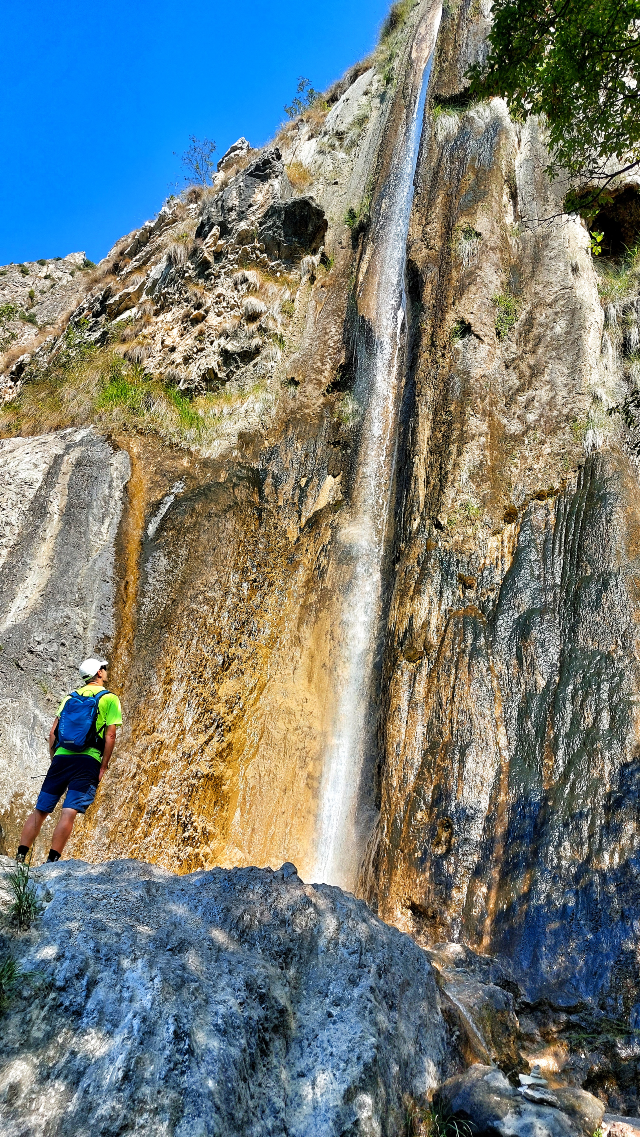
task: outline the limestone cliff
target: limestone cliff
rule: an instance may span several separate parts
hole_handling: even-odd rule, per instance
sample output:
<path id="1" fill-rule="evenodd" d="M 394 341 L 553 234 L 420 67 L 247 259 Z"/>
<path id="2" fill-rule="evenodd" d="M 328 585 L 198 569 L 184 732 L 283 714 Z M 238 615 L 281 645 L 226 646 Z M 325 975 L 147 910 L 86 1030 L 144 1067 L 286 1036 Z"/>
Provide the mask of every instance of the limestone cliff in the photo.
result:
<path id="1" fill-rule="evenodd" d="M 639 525 L 637 396 L 640 280 L 611 263 L 596 271 L 584 222 L 561 211 L 566 185 L 549 182 L 542 124 L 512 122 L 502 100 L 470 104 L 463 73 L 483 52 L 490 7 L 464 1 L 444 12 L 429 84 L 407 233 L 399 221 L 398 171 L 413 181 L 411 132 L 441 12 L 424 0 L 396 8 L 376 53 L 259 152 L 241 140 L 222 160 L 215 185 L 166 202 L 155 219 L 122 240 L 86 283 L 65 332 L 6 365 L 0 503 L 7 518 L 1 664 L 9 693 L 1 755 L 3 848 L 11 851 L 19 815 L 35 797 L 48 717 L 84 649 L 109 651 L 126 718 L 114 762 L 70 851 L 93 862 L 130 855 L 179 871 L 296 862 L 306 880 L 315 870 L 320 836 L 340 813 L 324 809 L 351 778 L 356 821 L 337 844 L 341 883 L 355 884 L 354 864 L 361 859 L 358 890 L 382 918 L 429 947 L 446 939 L 499 959 L 505 1021 L 520 1014 L 512 1060 L 541 1059 L 624 1110 L 638 1102 L 638 701 Z M 355 752 L 342 747 L 343 782 L 326 775 L 337 750 L 336 706 L 352 690 Z M 379 507 L 377 543 L 363 541 L 362 482 Z M 390 395 L 373 416 L 372 375 L 387 359 Z M 405 298 L 383 283 L 391 253 L 405 270 Z M 475 1055 L 487 1061 L 493 1017 Z M 366 594 L 353 591 L 370 570 Z"/>
<path id="2" fill-rule="evenodd" d="M 65 257 L 6 266 L 0 269 L 0 403 L 14 396 L 15 383 L 8 371 L 17 363 L 16 371 L 20 372 L 30 360 L 31 353 L 45 342 L 50 347 L 60 333 L 64 324 L 93 283 L 93 266 L 82 253 L 72 253 Z"/>
<path id="3" fill-rule="evenodd" d="M 409 278 L 414 311 L 397 503 L 396 552 L 386 643 L 380 786 L 381 815 L 364 879 L 367 894 L 376 897 L 381 913 L 429 941 L 454 938 L 509 957 L 531 999 L 597 997 L 613 1011 L 630 1012 L 637 998 L 634 931 L 638 865 L 638 552 L 636 543 L 639 509 L 636 455 L 619 417 L 606 414 L 623 397 L 623 370 L 613 367 L 587 232 L 579 217 L 562 215 L 563 185 L 549 186 L 543 174 L 546 158 L 535 120 L 515 127 L 501 101 L 451 110 L 436 79 L 424 131 L 409 247 Z M 444 86 L 446 34 L 439 62 Z"/>

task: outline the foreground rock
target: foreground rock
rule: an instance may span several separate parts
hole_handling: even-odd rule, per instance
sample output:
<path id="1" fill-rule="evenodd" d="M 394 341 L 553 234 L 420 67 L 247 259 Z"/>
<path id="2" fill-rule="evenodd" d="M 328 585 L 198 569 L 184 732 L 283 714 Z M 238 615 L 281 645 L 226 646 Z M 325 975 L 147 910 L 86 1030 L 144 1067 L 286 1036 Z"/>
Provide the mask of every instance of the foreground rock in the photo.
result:
<path id="1" fill-rule="evenodd" d="M 334 1134 L 389 1135 L 402 1132 L 405 1094 L 418 1100 L 436 1085 L 443 1054 L 443 1028 L 431 966 L 425 954 L 406 936 L 380 922 L 363 903 L 333 887 L 303 885 L 293 870 L 216 870 L 179 877 L 149 865 L 123 860 L 95 866 L 72 860 L 36 872 L 44 910 L 38 924 L 22 938 L 7 932 L 6 940 L 28 976 L 4 1015 L 0 1064 L 0 1110 L 3 1137 L 149 1134 L 182 1137 L 329 1137 Z"/>
<path id="2" fill-rule="evenodd" d="M 640 1137 L 640 1118 L 615 1115 L 605 1113 L 603 1118 L 602 1129 L 604 1137 Z"/>
<path id="3" fill-rule="evenodd" d="M 494 1135 L 504 1137 L 589 1137 L 600 1127 L 604 1111 L 603 1104 L 590 1094 L 574 1088 L 549 1089 L 542 1078 L 524 1076 L 520 1087 L 514 1087 L 501 1072 L 490 1066 L 476 1064 L 463 1074 L 450 1078 L 439 1090 L 436 1099 L 439 1104 L 472 1125 L 475 1136 Z"/>

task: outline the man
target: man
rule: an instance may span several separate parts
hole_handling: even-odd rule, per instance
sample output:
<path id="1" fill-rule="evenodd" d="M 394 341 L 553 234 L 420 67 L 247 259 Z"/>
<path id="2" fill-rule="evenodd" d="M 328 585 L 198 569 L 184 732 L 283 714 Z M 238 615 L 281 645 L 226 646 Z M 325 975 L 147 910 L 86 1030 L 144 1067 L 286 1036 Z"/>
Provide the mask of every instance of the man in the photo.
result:
<path id="1" fill-rule="evenodd" d="M 27 818 L 22 831 L 17 856 L 18 862 L 24 862 L 48 815 L 52 813 L 61 797 L 67 791 L 62 810 L 53 834 L 48 862 L 53 862 L 59 859 L 70 836 L 78 813 L 83 814 L 94 799 L 98 785 L 107 770 L 115 742 L 117 726 L 122 723 L 120 701 L 116 695 L 105 690 L 108 664 L 106 660 L 91 658 L 83 662 L 79 669 L 83 682 L 77 691 L 66 697 L 59 706 L 49 736 L 51 764 L 44 781 L 33 813 Z M 59 726 L 64 707 L 71 699 L 90 723 L 88 733 L 82 730 L 82 745 L 75 746 L 59 739 Z M 75 695 L 91 700 L 91 705 L 83 708 Z M 72 719 L 69 710 L 62 720 L 63 728 L 72 731 L 65 724 Z"/>

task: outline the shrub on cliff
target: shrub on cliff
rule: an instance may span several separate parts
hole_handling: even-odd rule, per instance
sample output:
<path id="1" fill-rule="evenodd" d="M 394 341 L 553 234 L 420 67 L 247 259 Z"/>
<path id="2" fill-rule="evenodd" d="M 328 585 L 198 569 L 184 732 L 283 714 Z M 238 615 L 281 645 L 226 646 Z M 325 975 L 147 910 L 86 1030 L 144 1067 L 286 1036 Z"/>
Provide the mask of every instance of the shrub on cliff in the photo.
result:
<path id="1" fill-rule="evenodd" d="M 566 170 L 575 183 L 605 185 L 615 176 L 640 165 L 640 104 L 637 84 L 640 77 L 640 0 L 592 0 L 588 5 L 579 0 L 553 0 L 541 5 L 538 0 L 493 0 L 493 22 L 488 37 L 490 51 L 486 60 L 469 69 L 473 93 L 480 97 L 505 96 L 514 115 L 544 114 L 548 124 L 552 171 Z"/>

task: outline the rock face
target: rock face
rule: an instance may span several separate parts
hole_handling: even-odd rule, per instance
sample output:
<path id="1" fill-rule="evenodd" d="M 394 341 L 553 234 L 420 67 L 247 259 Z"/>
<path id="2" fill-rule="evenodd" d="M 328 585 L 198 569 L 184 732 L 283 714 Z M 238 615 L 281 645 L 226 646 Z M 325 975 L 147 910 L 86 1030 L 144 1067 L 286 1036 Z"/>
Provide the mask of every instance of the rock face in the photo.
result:
<path id="1" fill-rule="evenodd" d="M 38 776 L 48 768 L 48 730 L 61 695 L 78 683 L 77 664 L 95 651 L 110 651 L 115 628 L 115 545 L 130 462 L 126 452 L 116 450 L 89 428 L 29 439 L 19 438 L 0 442 L 0 592 L 3 598 L 0 619 L 0 851 L 13 851 L 25 813 L 31 809 L 40 785 Z"/>
<path id="2" fill-rule="evenodd" d="M 0 268 L 0 403 L 14 395 L 20 377 L 30 358 L 30 353 L 48 336 L 56 336 L 66 318 L 76 307 L 92 283 L 91 265 L 86 260 L 84 253 L 72 253 L 65 257 L 10 265 Z"/>
<path id="3" fill-rule="evenodd" d="M 269 255 L 287 261 L 298 259 L 308 253 L 316 253 L 321 245 L 327 230 L 327 222 L 323 211 L 312 199 L 303 197 L 289 202 L 270 206 L 264 215 L 259 230 L 259 237 Z"/>
<path id="4" fill-rule="evenodd" d="M 496 960 L 473 952 L 462 944 L 450 943 L 430 948 L 427 953 L 434 967 L 440 992 L 443 1012 L 455 1035 L 461 1065 L 470 1065 L 477 1062 L 496 1065 L 507 1074 L 528 1070 L 528 1062 L 521 1056 L 524 1042 L 516 1010 L 515 984 Z"/>
<path id="5" fill-rule="evenodd" d="M 613 360 L 586 229 L 578 217 L 562 215 L 563 186 L 545 180 L 546 155 L 535 120 L 516 128 L 499 99 L 460 110 L 447 104 L 458 67 L 447 54 L 459 14 L 443 27 L 418 171 L 409 249 L 409 279 L 414 309 L 396 513 L 397 526 L 384 666 L 379 783 L 380 818 L 361 884 L 380 914 L 429 943 L 453 938 L 506 960 L 530 1004 L 542 999 L 570 1010 L 589 998 L 632 1025 L 640 979 L 635 952 L 640 842 L 638 827 L 638 647 L 637 532 L 640 500 L 634 444 L 617 417 L 606 414 L 624 392 L 623 363 Z"/>
<path id="6" fill-rule="evenodd" d="M 253 869 L 207 872 L 179 878 L 152 866 L 124 861 L 93 867 L 74 861 L 38 870 L 39 892 L 45 909 L 39 922 L 13 944 L 25 973 L 22 988 L 4 1015 L 0 1061 L 0 1110 L 5 1137 L 69 1137 L 148 1133 L 181 1137 L 329 1137 L 341 1135 L 395 1137 L 404 1123 L 405 1095 L 420 1101 L 435 1086 L 443 1056 L 444 1034 L 430 962 L 410 938 L 383 924 L 362 903 L 332 887 L 302 885 L 292 865 L 279 872 Z"/>
<path id="7" fill-rule="evenodd" d="M 324 757 L 332 715 L 332 680 L 340 664 L 336 656 L 337 601 L 345 582 L 336 522 L 348 511 L 353 465 L 357 460 L 359 414 L 353 394 L 353 342 L 362 265 L 375 277 L 377 250 L 353 239 L 344 215 L 385 190 L 396 125 L 405 102 L 405 69 L 421 22 L 433 23 L 432 5 L 420 3 L 380 59 L 350 74 L 327 95 L 327 107 L 288 128 L 265 150 L 231 154 L 213 188 L 167 202 L 155 219 L 118 243 L 55 348 L 36 353 L 3 420 L 5 431 L 47 429 L 51 390 L 64 393 L 55 411 L 56 426 L 69 414 L 109 431 L 130 456 L 131 474 L 118 540 L 117 631 L 109 680 L 123 700 L 125 722 L 112 766 L 92 812 L 74 836 L 76 852 L 93 860 L 123 853 L 181 869 L 295 861 L 307 876 L 315 855 L 315 829 Z M 281 220 L 279 233 L 296 258 L 285 263 L 262 249 L 258 228 L 267 215 Z M 83 404 L 87 388 L 98 397 Z"/>

